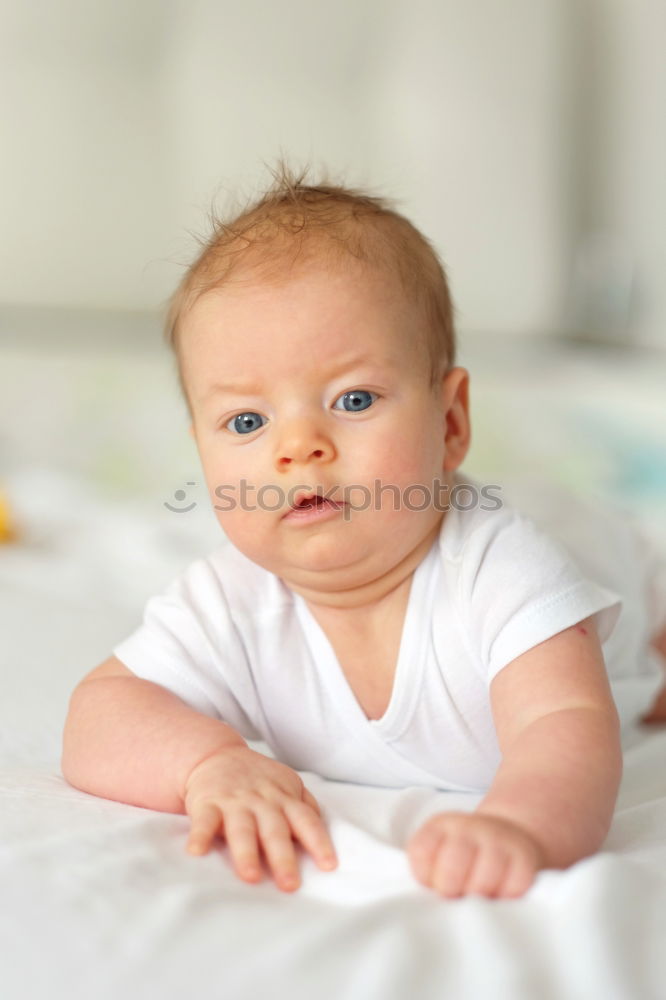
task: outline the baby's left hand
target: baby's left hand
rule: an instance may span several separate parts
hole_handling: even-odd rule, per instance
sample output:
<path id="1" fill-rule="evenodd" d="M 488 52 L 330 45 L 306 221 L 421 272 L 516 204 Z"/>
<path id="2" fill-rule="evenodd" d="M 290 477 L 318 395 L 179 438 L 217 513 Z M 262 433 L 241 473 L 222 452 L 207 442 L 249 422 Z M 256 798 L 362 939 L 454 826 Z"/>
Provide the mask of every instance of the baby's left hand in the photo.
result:
<path id="1" fill-rule="evenodd" d="M 485 814 L 448 812 L 436 814 L 414 833 L 407 844 L 407 853 L 413 873 L 419 882 L 443 896 L 453 898 L 469 894 L 477 894 L 489 897 L 518 897 L 524 894 L 533 882 L 537 871 L 544 867 L 542 849 L 527 831 L 507 820 Z"/>

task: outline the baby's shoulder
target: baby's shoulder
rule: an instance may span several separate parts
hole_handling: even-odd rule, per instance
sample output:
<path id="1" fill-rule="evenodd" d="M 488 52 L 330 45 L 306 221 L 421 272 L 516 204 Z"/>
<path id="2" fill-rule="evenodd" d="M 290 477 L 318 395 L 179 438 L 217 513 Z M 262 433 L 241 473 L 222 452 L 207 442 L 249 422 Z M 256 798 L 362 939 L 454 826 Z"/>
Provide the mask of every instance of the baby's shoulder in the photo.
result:
<path id="1" fill-rule="evenodd" d="M 459 503 L 447 514 L 440 537 L 441 562 L 447 582 L 446 593 L 461 600 L 478 600 L 478 594 L 499 594 L 509 583 L 515 590 L 519 581 L 538 590 L 546 579 L 559 586 L 564 577 L 572 577 L 574 570 L 570 554 L 559 539 L 544 530 L 528 513 L 505 500 L 497 488 L 492 498 L 483 495 L 477 487 L 475 503 L 464 507 Z"/>
<path id="2" fill-rule="evenodd" d="M 533 532 L 536 526 L 529 516 L 509 504 L 503 496 L 501 485 L 486 486 L 470 478 L 458 482 L 456 489 L 451 495 L 450 506 L 444 519 L 440 536 L 440 548 L 445 559 L 457 562 L 474 550 L 481 552 L 491 546 L 494 540 L 510 535 L 516 537 Z"/>

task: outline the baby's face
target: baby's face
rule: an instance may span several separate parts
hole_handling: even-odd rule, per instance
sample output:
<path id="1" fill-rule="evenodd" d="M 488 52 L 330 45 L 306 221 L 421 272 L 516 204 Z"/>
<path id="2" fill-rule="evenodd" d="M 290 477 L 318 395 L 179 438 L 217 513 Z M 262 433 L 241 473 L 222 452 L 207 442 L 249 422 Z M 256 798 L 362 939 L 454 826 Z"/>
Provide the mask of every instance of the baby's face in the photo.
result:
<path id="1" fill-rule="evenodd" d="M 212 501 L 222 528 L 238 549 L 306 597 L 361 587 L 388 572 L 436 532 L 442 518 L 442 488 L 437 495 L 464 456 L 446 449 L 446 413 L 456 398 L 467 414 L 466 370 L 452 369 L 437 392 L 430 391 L 421 314 L 405 297 L 395 278 L 356 266 L 343 270 L 314 269 L 279 284 L 239 283 L 206 293 L 195 304 L 183 322 L 182 364 L 192 408 L 194 433 Z M 304 517 L 291 511 L 300 491 L 323 495 L 338 501 Z"/>

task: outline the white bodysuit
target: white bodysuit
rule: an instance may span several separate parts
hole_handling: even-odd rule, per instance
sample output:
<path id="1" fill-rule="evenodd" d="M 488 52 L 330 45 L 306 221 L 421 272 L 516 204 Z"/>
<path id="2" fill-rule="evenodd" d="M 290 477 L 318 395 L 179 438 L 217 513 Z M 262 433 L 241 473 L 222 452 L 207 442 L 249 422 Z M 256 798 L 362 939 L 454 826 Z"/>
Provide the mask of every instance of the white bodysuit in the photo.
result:
<path id="1" fill-rule="evenodd" d="M 312 771 L 330 779 L 390 787 L 413 785 L 478 792 L 488 788 L 501 759 L 490 708 L 489 685 L 494 676 L 521 653 L 590 615 L 594 614 L 613 691 L 623 725 L 648 708 L 662 681 L 658 657 L 647 652 L 651 627 L 640 570 L 631 573 L 628 534 L 615 531 L 583 559 L 566 548 L 562 524 L 571 523 L 576 544 L 593 530 L 576 513 L 559 519 L 559 541 L 550 537 L 529 517 L 505 503 L 498 509 L 449 509 L 438 537 L 413 575 L 390 702 L 381 719 L 369 720 L 351 690 L 328 639 L 303 600 L 278 577 L 250 561 L 227 540 L 207 558 L 197 560 L 160 595 L 147 601 L 143 624 L 113 652 L 136 675 L 164 686 L 198 711 L 231 724 L 245 739 L 265 741 L 278 759 L 297 770 Z M 481 488 L 481 483 L 459 475 L 458 480 Z"/>

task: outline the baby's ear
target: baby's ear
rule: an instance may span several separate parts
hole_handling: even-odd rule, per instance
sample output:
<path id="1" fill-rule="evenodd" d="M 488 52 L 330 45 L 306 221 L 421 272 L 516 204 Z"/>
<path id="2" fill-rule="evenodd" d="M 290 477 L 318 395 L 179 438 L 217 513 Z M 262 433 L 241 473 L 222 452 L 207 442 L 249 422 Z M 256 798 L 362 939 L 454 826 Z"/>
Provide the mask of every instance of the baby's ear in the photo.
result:
<path id="1" fill-rule="evenodd" d="M 446 454 L 444 462 L 444 470 L 454 470 L 458 468 L 464 459 L 468 451 L 471 438 L 468 389 L 469 385 L 469 372 L 464 368 L 458 366 L 450 370 L 444 380 L 444 397 L 446 409 L 445 416 L 445 436 Z"/>

